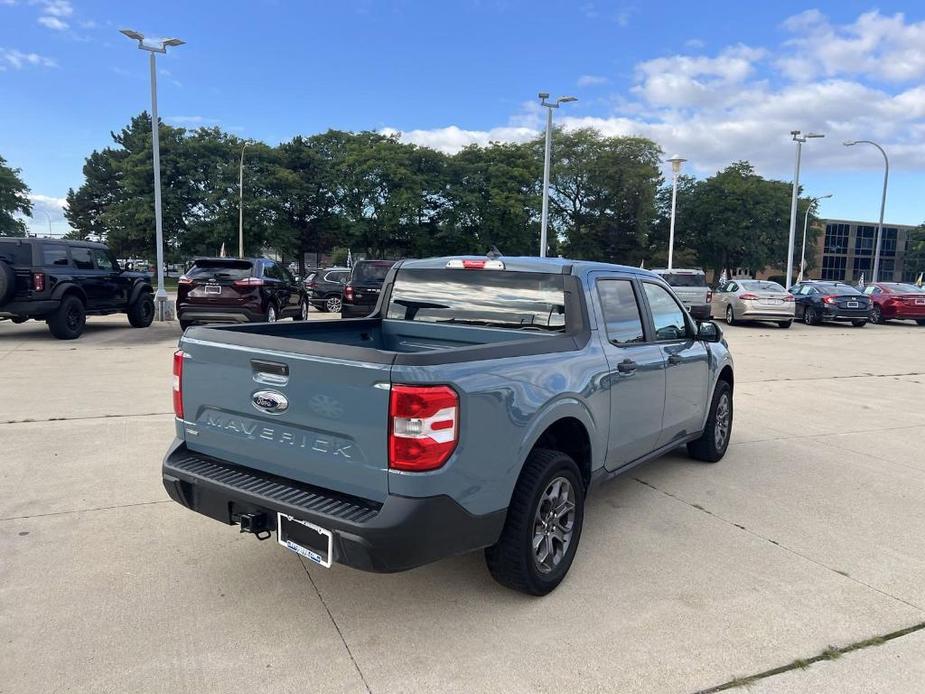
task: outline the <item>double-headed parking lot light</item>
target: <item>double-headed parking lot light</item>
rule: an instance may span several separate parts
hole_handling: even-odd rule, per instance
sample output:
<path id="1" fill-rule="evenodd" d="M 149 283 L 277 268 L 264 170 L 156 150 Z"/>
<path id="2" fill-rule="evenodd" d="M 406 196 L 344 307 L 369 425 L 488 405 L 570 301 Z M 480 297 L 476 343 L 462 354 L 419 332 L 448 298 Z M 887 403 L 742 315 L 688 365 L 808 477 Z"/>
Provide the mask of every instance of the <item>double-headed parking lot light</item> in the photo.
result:
<path id="1" fill-rule="evenodd" d="M 157 107 L 156 53 L 166 54 L 167 48 L 181 45 L 185 42 L 177 38 L 149 38 L 138 32 L 130 29 L 121 29 L 120 32 L 129 38 L 138 42 L 138 48 L 149 52 L 152 110 L 152 139 L 154 180 L 157 286 L 155 294 L 155 320 L 162 321 L 171 318 L 167 306 L 168 297 L 164 285 L 164 257 L 161 200 L 159 149 L 159 121 Z"/>
<path id="2" fill-rule="evenodd" d="M 552 130 L 552 110 L 563 104 L 577 101 L 577 97 L 571 96 L 558 97 L 554 102 L 547 101 L 550 95 L 546 92 L 541 92 L 537 95 L 541 101 L 541 106 L 547 108 L 547 115 L 545 141 L 544 170 L 541 221 L 540 257 L 546 257 L 547 251 L 548 207 Z"/>

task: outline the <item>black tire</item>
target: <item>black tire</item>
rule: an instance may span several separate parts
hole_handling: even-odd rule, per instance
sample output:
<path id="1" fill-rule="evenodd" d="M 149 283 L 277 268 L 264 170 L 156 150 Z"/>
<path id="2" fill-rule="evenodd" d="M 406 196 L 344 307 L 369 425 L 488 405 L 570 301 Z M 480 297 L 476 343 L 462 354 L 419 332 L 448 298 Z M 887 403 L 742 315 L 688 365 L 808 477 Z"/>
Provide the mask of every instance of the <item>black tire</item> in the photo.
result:
<path id="1" fill-rule="evenodd" d="M 733 307 L 728 304 L 725 317 L 727 325 L 732 326 L 736 324 Z"/>
<path id="2" fill-rule="evenodd" d="M 494 579 L 504 586 L 531 595 L 542 596 L 556 588 L 568 572 L 578 547 L 582 528 L 585 496 L 585 489 L 579 468 L 571 457 L 558 451 L 536 448 L 529 455 L 514 490 L 503 531 L 498 542 L 485 550 L 486 563 Z M 543 535 L 547 523 L 537 520 L 541 514 L 552 517 L 543 510 L 549 508 L 547 494 L 560 480 L 567 482 L 574 499 L 572 510 L 562 512 L 564 517 L 570 514 L 571 520 L 567 544 L 548 537 L 540 542 L 540 547 L 544 548 L 558 541 L 563 553 L 553 567 L 541 568 L 534 550 L 534 541 L 537 534 Z M 561 525 L 556 528 L 561 532 Z"/>
<path id="3" fill-rule="evenodd" d="M 64 297 L 58 308 L 47 320 L 49 330 L 54 337 L 64 340 L 76 339 L 82 334 L 86 321 L 86 314 L 83 302 L 78 296 L 72 294 Z"/>
<path id="4" fill-rule="evenodd" d="M 179 320 L 179 324 L 181 328 L 182 331 L 184 331 L 193 325 L 193 321 L 189 321 Z"/>
<path id="5" fill-rule="evenodd" d="M 11 267 L 6 262 L 0 261 L 0 305 L 6 303 L 8 299 L 12 297 L 15 291 L 15 274 Z"/>
<path id="6" fill-rule="evenodd" d="M 821 322 L 820 314 L 816 308 L 810 306 L 805 308 L 803 319 L 805 324 L 810 326 L 817 325 Z"/>
<path id="7" fill-rule="evenodd" d="M 293 321 L 303 321 L 308 319 L 309 309 L 309 305 L 307 301 L 303 299 L 300 303 L 299 308 L 299 313 L 292 315 Z"/>
<path id="8" fill-rule="evenodd" d="M 916 321 L 917 325 L 924 326 L 925 326 L 925 319 L 916 319 Z"/>
<path id="9" fill-rule="evenodd" d="M 868 321 L 866 320 L 852 320 L 854 321 L 851 321 L 853 327 L 862 327 L 866 326 Z"/>
<path id="10" fill-rule="evenodd" d="M 727 381 L 719 381 L 715 388 L 705 428 L 700 438 L 687 444 L 687 449 L 690 456 L 698 460 L 713 463 L 722 459 L 728 447 L 732 432 L 733 416 L 733 402 L 731 389 Z M 720 417 L 726 420 L 725 432 L 721 435 L 717 432 L 720 428 Z M 723 414 L 723 404 L 726 408 Z"/>
<path id="11" fill-rule="evenodd" d="M 788 320 L 786 321 L 782 321 L 778 323 L 778 326 L 783 329 L 789 329 L 791 326 L 793 321 L 792 320 Z"/>
<path id="12" fill-rule="evenodd" d="M 128 308 L 127 315 L 131 326 L 135 328 L 145 328 L 150 326 L 153 321 L 155 310 L 153 295 L 149 292 L 143 292 Z"/>
<path id="13" fill-rule="evenodd" d="M 871 322 L 875 324 L 883 324 L 886 322 L 883 317 L 881 309 L 878 305 L 874 304 L 871 311 Z"/>

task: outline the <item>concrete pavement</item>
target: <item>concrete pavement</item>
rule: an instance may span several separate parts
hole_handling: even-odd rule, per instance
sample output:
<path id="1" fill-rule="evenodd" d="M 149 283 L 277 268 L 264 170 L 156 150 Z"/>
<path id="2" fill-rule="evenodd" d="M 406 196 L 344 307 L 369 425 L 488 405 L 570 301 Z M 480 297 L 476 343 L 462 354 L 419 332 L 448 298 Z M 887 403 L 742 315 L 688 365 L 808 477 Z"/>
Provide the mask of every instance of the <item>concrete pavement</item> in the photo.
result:
<path id="1" fill-rule="evenodd" d="M 183 509 L 167 499 L 159 480 L 160 459 L 172 435 L 170 357 L 180 333 L 175 324 L 134 331 L 121 316 L 89 320 L 87 334 L 75 343 L 50 339 L 44 324 L 0 325 L 0 692 L 281 692 L 506 691 L 695 692 L 816 655 L 830 646 L 843 646 L 925 622 L 925 460 L 920 447 L 925 438 L 925 330 L 913 325 L 728 328 L 727 333 L 737 364 L 733 444 L 721 463 L 698 464 L 679 452 L 637 469 L 591 495 L 579 553 L 568 579 L 545 599 L 532 599 L 503 589 L 491 580 L 478 553 L 386 576 L 303 565 L 297 556 Z M 925 660 L 922 631 L 756 682 L 754 691 L 919 692 Z"/>

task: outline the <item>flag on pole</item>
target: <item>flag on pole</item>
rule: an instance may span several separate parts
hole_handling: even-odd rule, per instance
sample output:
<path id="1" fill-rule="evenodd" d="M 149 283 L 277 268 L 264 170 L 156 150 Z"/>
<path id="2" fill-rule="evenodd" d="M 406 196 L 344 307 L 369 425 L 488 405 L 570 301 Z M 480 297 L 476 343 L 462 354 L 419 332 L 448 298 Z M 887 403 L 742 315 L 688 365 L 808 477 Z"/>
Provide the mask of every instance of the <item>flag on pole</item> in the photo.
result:
<path id="1" fill-rule="evenodd" d="M 644 266 L 644 259 L 643 259 L 640 264 L 640 269 L 645 269 Z"/>
<path id="2" fill-rule="evenodd" d="M 726 285 L 728 281 L 727 274 L 725 269 L 724 268 L 718 280 L 718 285 L 721 287 Z"/>
<path id="3" fill-rule="evenodd" d="M 219 256 L 224 258 L 226 255 L 225 247 L 225 243 L 223 242 L 220 249 Z"/>
<path id="4" fill-rule="evenodd" d="M 915 283 L 917 287 L 922 288 L 923 286 L 923 274 L 925 274 L 920 272 L 917 279 Z"/>
<path id="5" fill-rule="evenodd" d="M 346 264 L 348 268 L 352 268 L 353 261 L 352 256 L 351 250 L 348 247 L 348 253 L 346 261 Z"/>
<path id="6" fill-rule="evenodd" d="M 862 273 L 857 283 L 857 287 L 860 289 L 863 289 L 865 285 L 865 280 L 864 273 Z"/>

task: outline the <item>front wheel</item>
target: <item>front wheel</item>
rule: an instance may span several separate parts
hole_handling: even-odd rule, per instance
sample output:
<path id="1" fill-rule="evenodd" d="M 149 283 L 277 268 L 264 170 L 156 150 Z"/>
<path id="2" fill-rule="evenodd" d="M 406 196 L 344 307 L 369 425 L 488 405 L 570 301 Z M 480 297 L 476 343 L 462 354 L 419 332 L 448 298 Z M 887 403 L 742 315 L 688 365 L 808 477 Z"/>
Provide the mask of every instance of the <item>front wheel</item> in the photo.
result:
<path id="1" fill-rule="evenodd" d="M 735 320 L 734 313 L 733 309 L 731 305 L 728 305 L 726 311 L 726 319 L 727 325 L 731 326 L 735 324 Z"/>
<path id="2" fill-rule="evenodd" d="M 155 309 L 153 297 L 150 292 L 143 292 L 128 309 L 127 314 L 131 326 L 137 328 L 145 328 L 150 326 L 153 320 Z"/>
<path id="3" fill-rule="evenodd" d="M 793 321 L 792 320 L 788 320 L 786 321 L 782 321 L 778 323 L 778 326 L 783 329 L 789 329 L 791 326 Z"/>
<path id="4" fill-rule="evenodd" d="M 493 577 L 501 584 L 524 593 L 541 596 L 550 592 L 563 580 L 569 569 L 576 553 L 582 530 L 585 490 L 579 468 L 571 457 L 559 451 L 537 448 L 532 451 L 525 464 L 514 491 L 503 531 L 498 542 L 485 550 L 486 563 Z"/>
<path id="5" fill-rule="evenodd" d="M 687 447 L 689 455 L 698 460 L 711 463 L 719 461 L 724 455 L 728 447 L 732 429 L 733 411 L 732 391 L 727 381 L 719 381 L 714 392 L 709 411 L 705 428 L 700 438 L 688 443 Z"/>
<path id="6" fill-rule="evenodd" d="M 875 324 L 882 324 L 886 322 L 883 318 L 882 312 L 879 306 L 875 304 L 871 312 L 871 322 Z"/>

